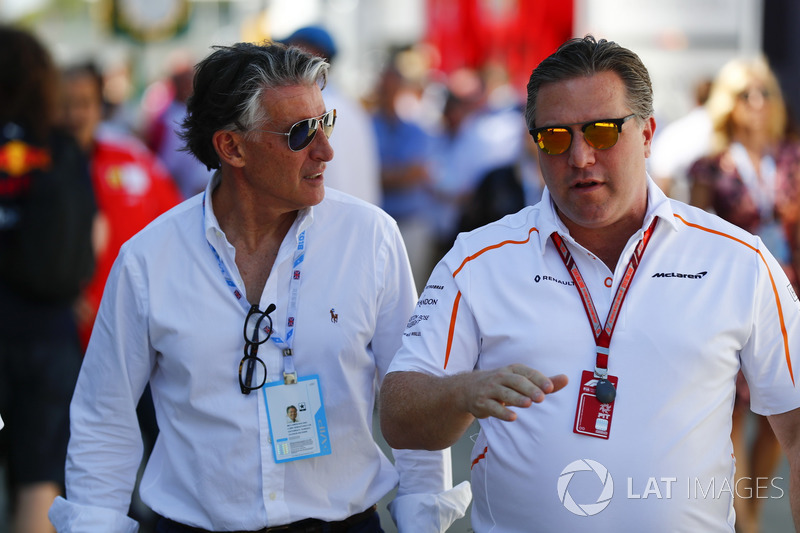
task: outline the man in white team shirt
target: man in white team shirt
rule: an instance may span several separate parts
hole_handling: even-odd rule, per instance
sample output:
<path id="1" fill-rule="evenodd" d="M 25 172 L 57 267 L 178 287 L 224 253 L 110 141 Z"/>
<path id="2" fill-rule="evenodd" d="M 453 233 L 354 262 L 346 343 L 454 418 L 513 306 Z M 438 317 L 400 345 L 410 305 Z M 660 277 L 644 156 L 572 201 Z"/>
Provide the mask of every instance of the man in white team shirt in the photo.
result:
<path id="1" fill-rule="evenodd" d="M 734 467 L 730 434 L 736 375 L 741 366 L 750 384 L 752 410 L 767 415 L 790 461 L 794 527 L 800 526 L 800 375 L 800 306 L 783 271 L 759 239 L 707 213 L 667 198 L 647 175 L 645 167 L 655 128 L 649 74 L 636 54 L 612 42 L 589 37 L 570 40 L 534 70 L 528 88 L 526 122 L 541 151 L 540 164 L 547 189 L 540 203 L 460 237 L 431 275 L 384 382 L 381 395 L 383 433 L 392 447 L 441 449 L 456 441 L 476 417 L 481 427 L 472 455 L 473 523 L 474 531 L 679 531 L 734 532 Z"/>

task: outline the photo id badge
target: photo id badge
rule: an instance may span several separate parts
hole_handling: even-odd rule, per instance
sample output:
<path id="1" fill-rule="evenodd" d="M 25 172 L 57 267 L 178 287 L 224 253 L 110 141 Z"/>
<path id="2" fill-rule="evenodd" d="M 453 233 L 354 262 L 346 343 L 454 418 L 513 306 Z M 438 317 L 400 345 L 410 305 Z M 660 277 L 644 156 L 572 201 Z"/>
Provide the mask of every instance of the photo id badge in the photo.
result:
<path id="1" fill-rule="evenodd" d="M 314 375 L 297 379 L 297 383 L 286 385 L 282 380 L 266 384 L 263 388 L 268 417 L 274 460 L 279 463 L 331 454 L 331 444 L 318 376 Z"/>
<path id="2" fill-rule="evenodd" d="M 609 438 L 613 412 L 615 402 L 601 403 L 597 398 L 597 386 L 600 379 L 595 376 L 593 371 L 583 371 L 581 380 L 576 412 L 574 428 L 575 433 L 603 439 Z M 617 389 L 618 377 L 609 375 L 607 379 Z"/>

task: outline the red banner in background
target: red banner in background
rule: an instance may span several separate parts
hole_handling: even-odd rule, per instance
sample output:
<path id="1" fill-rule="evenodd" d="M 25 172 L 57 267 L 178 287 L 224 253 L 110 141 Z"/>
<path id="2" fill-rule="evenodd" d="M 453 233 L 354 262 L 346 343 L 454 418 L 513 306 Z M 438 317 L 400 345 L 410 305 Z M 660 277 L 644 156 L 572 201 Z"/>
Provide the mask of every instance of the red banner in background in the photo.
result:
<path id="1" fill-rule="evenodd" d="M 573 16 L 574 10 L 572 1 L 510 0 L 427 0 L 427 28 L 426 41 L 438 50 L 440 57 L 439 69 L 447 73 L 462 67 L 479 69 L 489 62 L 496 62 L 506 67 L 513 85 L 523 93 L 531 72 L 539 62 L 553 52 L 562 43 L 573 36 Z"/>

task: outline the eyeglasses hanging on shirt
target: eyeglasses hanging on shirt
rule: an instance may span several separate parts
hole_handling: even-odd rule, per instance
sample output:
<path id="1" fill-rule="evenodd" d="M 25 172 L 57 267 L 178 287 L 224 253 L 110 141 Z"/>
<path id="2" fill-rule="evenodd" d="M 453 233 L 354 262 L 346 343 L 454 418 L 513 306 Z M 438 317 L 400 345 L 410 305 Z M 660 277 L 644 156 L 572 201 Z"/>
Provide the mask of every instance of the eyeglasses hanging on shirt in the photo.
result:
<path id="1" fill-rule="evenodd" d="M 239 381 L 242 393 L 246 395 L 252 391 L 262 388 L 266 382 L 267 376 L 267 369 L 265 363 L 257 355 L 259 345 L 268 341 L 272 333 L 272 319 L 270 315 L 276 308 L 275 304 L 270 304 L 265 311 L 261 311 L 257 305 L 252 305 L 245 319 L 243 333 L 245 341 L 244 350 L 244 355 L 239 364 Z M 245 373 L 243 377 L 243 369 L 246 365 Z"/>

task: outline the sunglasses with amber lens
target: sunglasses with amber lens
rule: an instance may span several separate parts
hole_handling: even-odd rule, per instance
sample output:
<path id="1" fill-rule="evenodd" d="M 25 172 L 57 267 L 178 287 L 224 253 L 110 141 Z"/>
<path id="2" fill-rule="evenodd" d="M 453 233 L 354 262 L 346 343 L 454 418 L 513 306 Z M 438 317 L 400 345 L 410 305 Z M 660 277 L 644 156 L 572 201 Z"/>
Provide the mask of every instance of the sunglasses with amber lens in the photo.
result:
<path id="1" fill-rule="evenodd" d="M 583 123 L 548 126 L 528 130 L 539 148 L 548 155 L 558 155 L 564 153 L 570 148 L 573 137 L 571 126 L 579 126 L 587 143 L 595 149 L 604 150 L 611 148 L 617 143 L 623 124 L 635 116 L 635 113 L 618 119 L 604 119 Z"/>
<path id="2" fill-rule="evenodd" d="M 289 149 L 295 152 L 301 151 L 311 143 L 315 137 L 318 129 L 322 129 L 327 138 L 330 138 L 336 121 L 336 110 L 333 109 L 319 116 L 301 120 L 292 125 L 288 132 L 280 132 L 258 129 L 257 131 L 287 136 Z"/>

